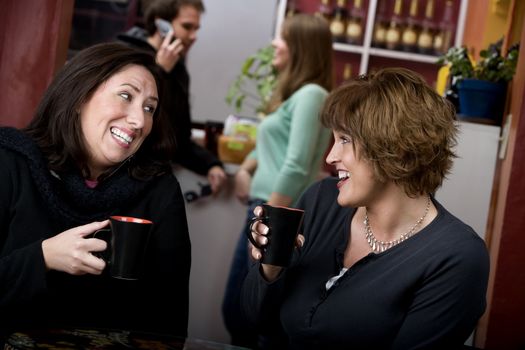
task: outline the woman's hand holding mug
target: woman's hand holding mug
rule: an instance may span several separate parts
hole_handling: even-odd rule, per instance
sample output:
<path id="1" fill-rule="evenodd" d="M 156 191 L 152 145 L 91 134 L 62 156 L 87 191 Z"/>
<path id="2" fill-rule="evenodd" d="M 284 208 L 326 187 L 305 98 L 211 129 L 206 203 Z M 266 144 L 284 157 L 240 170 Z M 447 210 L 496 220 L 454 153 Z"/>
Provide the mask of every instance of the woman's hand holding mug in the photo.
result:
<path id="1" fill-rule="evenodd" d="M 271 281 L 276 279 L 284 267 L 288 267 L 293 252 L 294 246 L 298 247 L 302 247 L 304 243 L 304 236 L 297 233 L 301 225 L 304 212 L 298 209 L 283 207 L 274 207 L 264 203 L 262 206 L 257 206 L 254 210 L 255 217 L 252 219 L 248 236 L 251 243 L 251 254 L 254 259 L 261 260 L 261 265 L 263 274 L 266 280 Z"/>
<path id="2" fill-rule="evenodd" d="M 47 269 L 65 272 L 74 275 L 93 274 L 97 275 L 101 274 L 105 267 L 106 263 L 92 254 L 93 252 L 106 250 L 106 242 L 96 239 L 85 239 L 96 231 L 105 227 L 109 224 L 109 220 L 105 220 L 100 222 L 94 222 L 84 225 L 72 228 L 47 239 L 42 242 L 42 248 L 44 260 Z"/>

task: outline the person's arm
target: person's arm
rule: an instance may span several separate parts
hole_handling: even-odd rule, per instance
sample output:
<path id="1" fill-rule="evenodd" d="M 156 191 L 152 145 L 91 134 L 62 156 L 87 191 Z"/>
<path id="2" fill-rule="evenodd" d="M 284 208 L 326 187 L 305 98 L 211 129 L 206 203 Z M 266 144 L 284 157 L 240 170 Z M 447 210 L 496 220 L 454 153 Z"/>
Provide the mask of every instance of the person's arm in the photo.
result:
<path id="1" fill-rule="evenodd" d="M 268 205 L 269 204 L 273 206 L 290 206 L 293 202 L 293 201 L 292 197 L 276 192 L 272 192 L 268 201 Z"/>
<path id="2" fill-rule="evenodd" d="M 35 193 L 36 189 L 33 178 L 29 173 L 25 160 L 11 152 L 7 152 L 0 147 L 0 177 L 2 181 L 0 188 L 0 249 L 3 253 L 0 258 L 0 307 L 17 305 L 33 300 L 46 291 L 47 287 L 47 271 L 52 270 L 61 271 L 72 275 L 93 274 L 100 274 L 106 264 L 89 252 L 104 250 L 106 246 L 105 242 L 98 240 L 84 239 L 85 236 L 107 225 L 107 221 L 88 224 L 69 229 L 61 233 L 55 232 L 49 232 L 50 228 L 42 222 L 35 221 L 38 215 L 27 217 L 22 214 L 28 212 L 28 204 L 32 211 L 46 210 L 41 206 L 33 203 L 42 198 L 39 193 Z"/>
<path id="3" fill-rule="evenodd" d="M 208 170 L 207 177 L 209 183 L 211 187 L 212 193 L 212 194 L 217 195 L 215 194 L 219 193 L 223 186 L 226 181 L 227 176 L 222 166 L 216 165 L 214 165 Z"/>
<path id="4" fill-rule="evenodd" d="M 243 203 L 247 203 L 249 196 L 252 177 L 257 167 L 257 160 L 254 152 L 252 151 L 245 159 L 241 165 L 235 175 L 235 194 L 238 199 Z"/>
<path id="5" fill-rule="evenodd" d="M 296 249 L 289 267 L 285 268 L 263 264 L 257 262 L 251 266 L 250 270 L 243 283 L 241 294 L 241 308 L 247 319 L 252 323 L 264 328 L 274 326 L 279 323 L 279 314 L 283 298 L 285 294 L 285 282 L 290 269 L 300 261 L 301 257 L 301 249 Z M 320 183 L 316 183 L 310 187 L 302 194 L 297 203 L 297 208 L 304 209 L 306 214 L 314 210 L 312 204 L 319 205 L 319 201 Z M 296 247 L 303 247 L 307 240 L 308 230 L 310 220 L 317 215 L 313 215 L 305 218 L 296 242 Z M 262 252 L 250 244 L 252 257 L 256 260 L 260 260 Z M 257 232 L 263 233 L 264 229 L 264 224 L 259 225 L 253 225 Z M 267 243 L 260 239 L 265 235 L 257 235 L 256 239 L 261 246 Z M 261 207 L 256 207 L 254 214 L 261 215 Z"/>
<path id="6" fill-rule="evenodd" d="M 311 166 L 317 150 L 321 147 L 325 149 L 328 145 L 322 142 L 324 129 L 321 125 L 319 119 L 319 113 L 328 92 L 316 86 L 311 86 L 302 87 L 292 98 L 290 106 L 292 113 L 289 137 L 284 164 L 276 177 L 275 182 L 274 189 L 269 202 L 278 205 L 291 205 L 293 198 L 298 198 L 305 186 L 310 176 Z"/>
<path id="7" fill-rule="evenodd" d="M 15 251 L 9 253 L 0 258 L 0 310 L 4 307 L 12 307 L 18 305 L 22 305 L 45 291 L 47 287 L 45 263 L 42 254 L 41 241 L 37 241 Z M 6 234 L 5 230 L 2 235 Z"/>
<path id="8" fill-rule="evenodd" d="M 174 157 L 174 161 L 184 167 L 202 176 L 207 176 L 210 169 L 215 166 L 223 167 L 222 162 L 212 153 L 192 140 L 192 126 L 188 93 L 190 88 L 189 81 L 189 76 L 183 62 L 179 62 L 171 74 L 165 76 L 169 89 L 165 89 L 165 100 L 167 101 L 163 107 L 172 123 L 172 128 L 175 133 L 176 143 L 176 148 Z"/>
<path id="9" fill-rule="evenodd" d="M 175 161 L 182 166 L 200 175 L 207 176 L 210 169 L 214 166 L 223 166 L 222 162 L 215 156 L 211 152 L 192 141 L 179 138 L 177 141 L 177 147 L 175 157 Z"/>
<path id="10" fill-rule="evenodd" d="M 140 329 L 183 337 L 187 336 L 189 308 L 189 281 L 191 262 L 191 246 L 183 196 L 179 185 L 173 176 L 169 175 L 169 182 L 165 179 L 161 184 L 163 205 L 155 210 L 154 224 L 148 245 L 150 252 L 148 265 L 150 267 L 141 279 L 143 308 L 137 315 L 144 315 L 138 320 Z"/>
<path id="11" fill-rule="evenodd" d="M 463 241 L 463 247 L 454 247 L 455 254 L 431 271 L 425 280 L 421 281 L 421 286 L 415 293 L 415 297 L 411 303 L 409 311 L 390 349 L 451 349 L 460 348 L 474 328 L 486 308 L 486 290 L 489 267 L 488 255 L 484 244 L 481 240 Z"/>
<path id="12" fill-rule="evenodd" d="M 157 65 L 161 67 L 165 72 L 170 73 L 179 60 L 183 51 L 184 47 L 181 40 L 177 38 L 172 43 L 171 41 L 173 37 L 173 31 L 170 31 L 162 41 L 159 46 L 156 53 L 156 59 Z"/>
<path id="13" fill-rule="evenodd" d="M 108 220 L 98 222 L 94 222 L 84 225 L 74 227 L 42 241 L 42 248 L 45 264 L 47 269 L 65 272 L 72 275 L 94 274 L 99 275 L 101 274 L 106 265 L 103 260 L 96 257 L 92 252 L 98 252 L 106 249 L 106 243 L 100 239 L 86 239 L 86 237 L 103 228 L 109 224 Z"/>

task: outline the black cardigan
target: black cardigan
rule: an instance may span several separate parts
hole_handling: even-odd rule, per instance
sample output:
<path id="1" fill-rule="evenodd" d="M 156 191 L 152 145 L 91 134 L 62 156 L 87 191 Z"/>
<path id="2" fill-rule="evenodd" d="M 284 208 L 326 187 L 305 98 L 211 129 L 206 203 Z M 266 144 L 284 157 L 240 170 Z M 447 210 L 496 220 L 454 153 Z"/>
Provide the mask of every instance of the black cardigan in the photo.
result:
<path id="1" fill-rule="evenodd" d="M 337 203 L 337 179 L 331 178 L 310 186 L 297 205 L 305 210 L 303 230 L 305 237 L 305 246 L 296 250 L 291 267 L 284 271 L 276 281 L 268 284 L 261 276 L 258 263 L 252 267 L 243 285 L 242 302 L 247 317 L 264 329 L 281 321 L 292 349 L 460 349 L 486 308 L 485 296 L 489 269 L 488 255 L 484 242 L 471 228 L 460 221 L 434 200 L 439 216 L 414 236 L 382 253 L 371 253 L 352 265 L 330 290 L 326 290 L 325 283 L 339 272 L 343 264 L 343 256 L 349 237 L 349 226 L 356 209 L 340 207 Z M 364 232 L 351 232 L 359 236 Z"/>
<path id="2" fill-rule="evenodd" d="M 184 202 L 178 181 L 172 174 L 163 175 L 146 182 L 131 179 L 124 166 L 94 189 L 88 188 L 77 174 L 50 174 L 35 144 L 20 132 L 9 128 L 0 128 L 0 339 L 14 329 L 52 325 L 63 326 L 113 328 L 186 336 L 188 317 L 188 293 L 191 252 Z M 147 250 L 147 263 L 144 274 L 138 281 L 116 280 L 105 273 L 99 276 L 91 275 L 75 276 L 56 271 L 46 271 L 41 245 L 42 240 L 79 225 L 106 218 L 112 214 L 134 216 L 152 220 L 154 225 Z"/>

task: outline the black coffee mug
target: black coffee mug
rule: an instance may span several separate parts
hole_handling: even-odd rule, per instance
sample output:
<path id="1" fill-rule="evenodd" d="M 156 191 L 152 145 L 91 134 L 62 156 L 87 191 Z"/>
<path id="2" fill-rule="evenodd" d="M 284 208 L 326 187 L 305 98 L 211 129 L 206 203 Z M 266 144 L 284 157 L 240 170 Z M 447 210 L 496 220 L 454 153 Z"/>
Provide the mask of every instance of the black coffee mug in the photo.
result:
<path id="1" fill-rule="evenodd" d="M 111 276 L 120 279 L 135 280 L 139 278 L 143 268 L 146 250 L 153 222 L 148 220 L 138 218 L 123 216 L 110 216 L 110 228 L 98 230 L 94 233 L 93 237 L 105 240 L 108 245 L 107 249 L 96 255 L 106 261 Z"/>
<path id="2" fill-rule="evenodd" d="M 261 262 L 267 264 L 284 267 L 289 266 L 295 245 L 296 238 L 304 216 L 304 210 L 279 206 L 271 206 L 267 204 L 262 204 L 263 215 L 259 217 L 255 217 L 251 220 L 250 229 L 246 234 L 253 245 L 262 250 L 262 255 Z M 269 242 L 263 246 L 259 245 L 252 235 L 252 226 L 258 221 L 262 222 L 270 229 L 266 236 Z"/>

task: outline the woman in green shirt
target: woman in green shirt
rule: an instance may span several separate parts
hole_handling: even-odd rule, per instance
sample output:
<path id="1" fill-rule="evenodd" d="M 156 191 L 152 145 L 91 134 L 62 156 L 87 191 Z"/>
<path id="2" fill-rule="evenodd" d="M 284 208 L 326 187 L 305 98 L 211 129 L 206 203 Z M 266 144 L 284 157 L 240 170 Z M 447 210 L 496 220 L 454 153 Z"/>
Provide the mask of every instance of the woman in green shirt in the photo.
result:
<path id="1" fill-rule="evenodd" d="M 319 113 L 327 95 L 333 85 L 332 62 L 332 39 L 328 24 L 324 19 L 309 15 L 296 15 L 285 20 L 280 34 L 271 42 L 275 50 L 273 64 L 279 73 L 278 82 L 267 110 L 268 115 L 259 125 L 255 150 L 248 155 L 235 176 L 235 194 L 242 202 L 248 205 L 246 226 L 240 236 L 233 259 L 223 304 L 223 315 L 226 326 L 232 338 L 232 344 L 250 347 L 257 347 L 257 335 L 254 329 L 249 329 L 240 312 L 239 295 L 243 279 L 247 273 L 249 262 L 247 247 L 248 244 L 244 230 L 248 230 L 248 224 L 253 215 L 253 208 L 262 203 L 280 206 L 291 206 L 296 202 L 303 190 L 318 177 L 322 160 L 329 143 L 330 132 L 320 124 Z"/>

